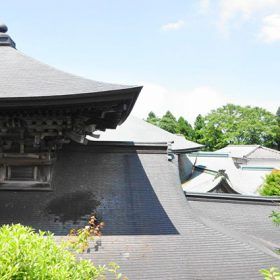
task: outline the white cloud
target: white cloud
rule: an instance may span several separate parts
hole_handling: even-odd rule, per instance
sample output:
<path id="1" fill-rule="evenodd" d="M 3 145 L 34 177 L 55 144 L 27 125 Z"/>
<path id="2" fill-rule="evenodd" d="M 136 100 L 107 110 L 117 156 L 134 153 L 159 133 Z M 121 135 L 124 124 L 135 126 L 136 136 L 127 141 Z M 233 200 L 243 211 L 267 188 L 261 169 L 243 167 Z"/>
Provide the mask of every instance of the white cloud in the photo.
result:
<path id="1" fill-rule="evenodd" d="M 176 117 L 183 116 L 189 121 L 193 122 L 198 114 L 206 114 L 212 109 L 214 109 L 230 101 L 223 95 L 211 87 L 205 86 L 197 87 L 191 90 L 181 91 L 172 90 L 158 84 L 146 83 L 142 83 L 144 87 L 141 93 L 133 111 L 133 114 L 144 119 L 150 111 L 153 111 L 160 116 L 164 114 L 169 109 Z"/>
<path id="2" fill-rule="evenodd" d="M 175 22 L 172 22 L 162 25 L 161 28 L 164 32 L 165 31 L 178 30 L 182 28 L 183 26 L 184 28 L 185 22 L 183 20 L 179 20 Z"/>
<path id="3" fill-rule="evenodd" d="M 144 87 L 133 110 L 132 114 L 145 119 L 151 110 L 161 117 L 168 109 L 177 117 L 182 116 L 186 118 L 189 122 L 193 123 L 197 115 L 200 114 L 204 115 L 210 112 L 210 111 L 228 103 L 243 105 L 259 106 L 267 109 L 274 113 L 277 111 L 277 104 L 276 100 L 260 100 L 256 98 L 252 101 L 253 99 L 229 97 L 225 94 L 209 86 L 199 86 L 192 89 L 179 91 L 170 89 L 161 85 L 150 83 L 140 82 Z"/>
<path id="4" fill-rule="evenodd" d="M 270 43 L 278 41 L 280 41 L 280 14 L 273 14 L 263 18 L 262 23 L 263 21 L 263 25 L 259 34 L 259 39 L 266 43 Z"/>
<path id="5" fill-rule="evenodd" d="M 210 5 L 210 0 L 201 0 L 199 1 L 200 13 L 204 14 L 208 12 Z"/>
<path id="6" fill-rule="evenodd" d="M 280 9 L 280 0 L 220 0 L 219 3 L 219 26 L 222 31 L 227 32 L 230 24 L 234 23 L 238 25 L 256 15 L 265 13 L 273 11 Z"/>

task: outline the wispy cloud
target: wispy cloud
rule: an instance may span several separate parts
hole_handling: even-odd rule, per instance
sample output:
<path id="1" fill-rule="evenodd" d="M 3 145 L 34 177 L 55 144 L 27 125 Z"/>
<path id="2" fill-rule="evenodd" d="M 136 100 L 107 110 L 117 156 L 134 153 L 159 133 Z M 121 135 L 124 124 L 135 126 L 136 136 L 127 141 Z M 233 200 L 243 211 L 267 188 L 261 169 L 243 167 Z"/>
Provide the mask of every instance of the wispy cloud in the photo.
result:
<path id="1" fill-rule="evenodd" d="M 180 91 L 168 88 L 159 84 L 143 82 L 144 87 L 133 110 L 133 114 L 142 118 L 147 116 L 150 111 L 154 111 L 157 115 L 163 115 L 167 110 L 171 110 L 175 115 L 176 117 L 183 116 L 189 120 L 187 121 L 193 122 L 198 114 L 206 114 L 211 110 L 223 105 L 230 101 L 222 94 L 216 90 L 208 86 L 199 86 L 192 89 L 184 90 Z"/>
<path id="2" fill-rule="evenodd" d="M 200 0 L 199 3 L 199 7 L 200 11 L 199 12 L 203 14 L 206 14 L 208 12 L 210 5 L 210 0 Z"/>
<path id="3" fill-rule="evenodd" d="M 278 10 L 280 11 L 280 0 L 236 0 L 232 1 L 226 0 L 219 0 L 219 19 L 218 26 L 224 33 L 228 33 L 228 31 L 233 24 L 238 26 L 239 25 L 255 16 L 258 17 L 266 13 Z"/>
<path id="4" fill-rule="evenodd" d="M 161 30 L 166 31 L 178 30 L 184 27 L 185 25 L 185 21 L 181 20 L 179 20 L 175 22 L 172 22 L 165 24 L 161 26 Z"/>
<path id="5" fill-rule="evenodd" d="M 266 43 L 272 43 L 278 41 L 280 41 L 280 14 L 271 14 L 271 15 L 264 17 L 262 21 L 263 23 L 263 25 L 260 32 L 258 37 L 259 37 L 260 40 Z"/>
<path id="6" fill-rule="evenodd" d="M 140 82 L 144 87 L 133 110 L 133 114 L 141 118 L 145 118 L 150 111 L 154 111 L 157 115 L 161 116 L 169 109 L 177 117 L 182 116 L 192 123 L 193 123 L 198 114 L 204 115 L 210 112 L 210 111 L 228 103 L 231 103 L 243 105 L 260 106 L 269 110 L 274 113 L 276 112 L 278 104 L 275 100 L 260 99 L 256 98 L 253 100 L 248 97 L 238 97 L 229 96 L 218 90 L 210 86 L 205 85 L 203 86 L 198 86 L 191 89 L 181 90 L 180 91 L 165 87 L 159 84 L 146 82 Z"/>

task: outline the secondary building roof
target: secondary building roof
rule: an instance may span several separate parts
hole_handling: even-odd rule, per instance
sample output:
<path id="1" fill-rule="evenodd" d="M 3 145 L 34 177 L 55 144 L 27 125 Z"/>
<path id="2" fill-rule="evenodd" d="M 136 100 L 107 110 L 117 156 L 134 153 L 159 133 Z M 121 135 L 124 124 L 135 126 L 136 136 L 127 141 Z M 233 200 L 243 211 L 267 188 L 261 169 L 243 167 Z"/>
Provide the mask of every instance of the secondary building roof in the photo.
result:
<path id="1" fill-rule="evenodd" d="M 219 150 L 216 151 L 219 153 L 228 153 L 230 157 L 238 158 L 257 159 L 275 159 L 280 160 L 280 151 L 279 151 L 272 149 L 259 145 L 229 145 Z"/>
<path id="2" fill-rule="evenodd" d="M 216 152 L 199 152 L 188 155 L 188 158 L 194 167 L 194 171 L 188 180 L 183 183 L 183 189 L 187 192 L 225 192 L 236 193 L 246 195 L 259 195 L 259 190 L 263 183 L 265 176 L 271 172 L 275 168 L 280 165 L 280 161 L 276 160 L 271 163 L 264 160 L 257 162 L 251 162 L 244 164 L 237 164 L 230 154 L 220 150 Z M 223 187 L 221 190 L 221 183 L 223 183 Z M 220 172 L 223 171 L 225 176 Z"/>
<path id="3" fill-rule="evenodd" d="M 133 116 L 129 116 L 125 123 L 113 130 L 108 129 L 105 133 L 101 133 L 99 141 L 124 142 L 128 141 L 136 143 L 171 143 L 171 150 L 176 153 L 182 153 L 199 150 L 204 146 L 199 144 L 185 139 L 185 137 L 173 134 L 166 131 L 139 118 Z"/>

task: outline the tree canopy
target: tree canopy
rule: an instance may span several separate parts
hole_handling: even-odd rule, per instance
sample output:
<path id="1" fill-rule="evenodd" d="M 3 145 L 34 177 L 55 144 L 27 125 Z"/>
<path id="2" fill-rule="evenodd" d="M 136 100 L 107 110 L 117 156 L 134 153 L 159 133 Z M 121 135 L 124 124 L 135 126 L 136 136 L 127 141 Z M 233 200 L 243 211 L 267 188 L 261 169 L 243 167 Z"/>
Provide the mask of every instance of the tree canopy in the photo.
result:
<path id="1" fill-rule="evenodd" d="M 279 106 L 277 111 L 276 113 L 278 125 L 277 140 L 278 150 L 280 150 L 280 106 Z"/>
<path id="2" fill-rule="evenodd" d="M 147 117 L 146 121 L 163 129 L 171 133 L 178 134 L 182 135 L 189 139 L 193 139 L 193 129 L 190 123 L 185 119 L 184 119 L 181 115 L 177 121 L 176 117 L 169 111 L 167 111 L 162 117 L 162 118 L 156 116 L 154 112 L 150 112 Z"/>
<path id="3" fill-rule="evenodd" d="M 148 116 L 147 121 L 164 129 L 172 133 L 175 133 L 183 135 L 188 139 L 204 145 L 206 150 L 216 150 L 224 147 L 230 144 L 257 144 L 272 148 L 280 148 L 280 109 L 278 109 L 276 116 L 265 109 L 257 107 L 243 106 L 228 104 L 210 112 L 207 116 L 198 115 L 192 128 L 190 123 L 182 117 L 177 120 L 169 110 L 162 118 L 158 117 L 152 112 Z"/>
<path id="4" fill-rule="evenodd" d="M 205 145 L 210 150 L 220 149 L 229 144 L 259 144 L 268 147 L 274 148 L 277 146 L 278 142 L 279 125 L 277 121 L 277 117 L 263 108 L 246 106 L 244 107 L 237 105 L 229 104 L 212 111 L 204 117 L 202 127 L 198 130 L 198 134 L 200 137 L 199 142 Z"/>
<path id="5" fill-rule="evenodd" d="M 160 120 L 159 123 L 159 127 L 171 133 L 176 133 L 177 131 L 177 121 L 173 114 L 169 111 L 167 111 Z"/>

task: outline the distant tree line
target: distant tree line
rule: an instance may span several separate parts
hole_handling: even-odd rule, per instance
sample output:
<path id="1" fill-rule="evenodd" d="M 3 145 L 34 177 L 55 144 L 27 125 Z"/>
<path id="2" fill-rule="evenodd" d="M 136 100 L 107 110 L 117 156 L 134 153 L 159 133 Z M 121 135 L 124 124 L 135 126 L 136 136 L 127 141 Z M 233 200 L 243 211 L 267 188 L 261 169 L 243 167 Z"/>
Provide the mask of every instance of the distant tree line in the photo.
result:
<path id="1" fill-rule="evenodd" d="M 204 145 L 206 150 L 216 150 L 224 147 L 230 144 L 257 144 L 280 150 L 280 106 L 275 115 L 265 109 L 258 107 L 243 106 L 228 104 L 215 110 L 213 110 L 205 116 L 199 114 L 194 122 L 193 126 L 184 118 L 182 116 L 177 119 L 169 110 L 161 117 L 156 116 L 154 112 L 149 113 L 146 121 L 174 134 L 179 134 L 185 136 L 186 139 L 191 140 Z"/>

